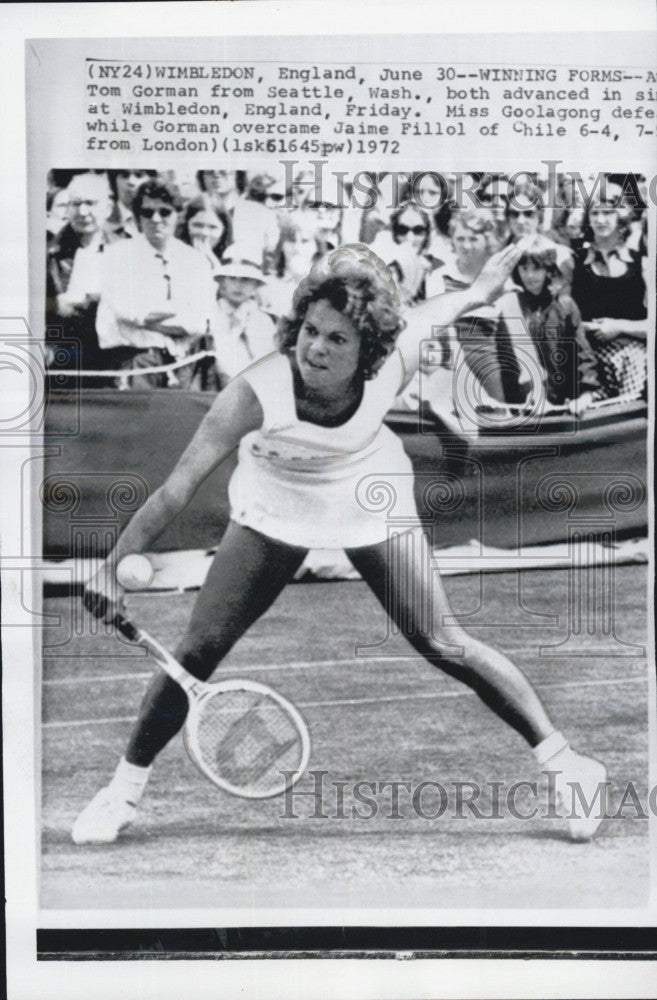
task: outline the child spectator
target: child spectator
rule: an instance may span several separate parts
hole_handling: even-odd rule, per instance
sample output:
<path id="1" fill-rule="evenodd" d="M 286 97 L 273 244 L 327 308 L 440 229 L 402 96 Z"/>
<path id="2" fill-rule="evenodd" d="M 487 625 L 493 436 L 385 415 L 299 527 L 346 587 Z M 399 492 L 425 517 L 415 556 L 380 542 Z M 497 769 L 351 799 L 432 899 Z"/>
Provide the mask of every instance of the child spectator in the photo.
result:
<path id="1" fill-rule="evenodd" d="M 216 273 L 219 289 L 216 318 L 212 326 L 212 342 L 216 354 L 215 369 L 215 387 L 221 389 L 225 384 L 255 361 L 276 349 L 276 326 L 270 315 L 263 311 L 256 300 L 257 291 L 265 284 L 261 269 L 254 263 L 238 256 L 241 247 L 234 245 L 231 251 L 236 255 L 221 264 Z"/>
<path id="2" fill-rule="evenodd" d="M 199 251 L 210 264 L 212 271 L 215 275 L 227 246 L 228 235 L 230 230 L 230 222 L 226 213 L 216 207 L 211 198 L 207 194 L 202 194 L 188 202 L 184 210 L 181 224 L 177 233 L 178 239 Z"/>
<path id="3" fill-rule="evenodd" d="M 499 301 L 500 319 L 497 342 L 506 401 L 514 405 L 531 400 L 533 406 L 568 406 L 579 413 L 589 405 L 598 386 L 595 360 L 581 326 L 580 313 L 573 299 L 563 292 L 556 245 L 546 237 L 537 234 L 513 271 L 512 277 L 518 288 L 505 293 Z"/>

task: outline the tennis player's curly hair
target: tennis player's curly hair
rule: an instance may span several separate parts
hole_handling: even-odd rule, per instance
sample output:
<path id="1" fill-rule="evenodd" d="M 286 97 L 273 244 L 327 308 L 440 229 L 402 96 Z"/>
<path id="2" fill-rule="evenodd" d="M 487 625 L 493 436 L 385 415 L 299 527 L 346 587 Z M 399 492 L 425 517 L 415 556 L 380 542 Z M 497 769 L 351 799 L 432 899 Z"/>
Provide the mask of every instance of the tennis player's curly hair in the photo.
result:
<path id="1" fill-rule="evenodd" d="M 311 303 L 326 299 L 332 307 L 346 316 L 352 323 L 360 336 L 360 353 L 358 373 L 365 380 L 373 379 L 382 362 L 390 353 L 405 323 L 400 314 L 400 297 L 393 278 L 383 261 L 366 246 L 361 244 L 347 244 L 325 255 L 315 263 L 307 277 L 300 282 L 293 296 L 292 313 L 280 319 L 278 327 L 278 340 L 280 352 L 291 354 L 297 342 L 299 332 Z"/>

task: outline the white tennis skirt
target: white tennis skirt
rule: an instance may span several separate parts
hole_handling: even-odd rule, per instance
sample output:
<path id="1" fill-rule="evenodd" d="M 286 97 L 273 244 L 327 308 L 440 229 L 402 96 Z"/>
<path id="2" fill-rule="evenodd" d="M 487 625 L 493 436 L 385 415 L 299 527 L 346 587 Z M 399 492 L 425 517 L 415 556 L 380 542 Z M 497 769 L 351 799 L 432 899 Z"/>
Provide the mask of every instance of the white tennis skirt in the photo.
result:
<path id="1" fill-rule="evenodd" d="M 375 448 L 348 457 L 329 468 L 304 470 L 256 457 L 247 449 L 240 448 L 239 463 L 228 485 L 232 520 L 291 545 L 312 549 L 344 549 L 376 544 L 400 532 L 416 527 L 419 523 L 413 488 L 414 480 L 412 466 L 399 438 L 384 425 L 377 436 Z"/>

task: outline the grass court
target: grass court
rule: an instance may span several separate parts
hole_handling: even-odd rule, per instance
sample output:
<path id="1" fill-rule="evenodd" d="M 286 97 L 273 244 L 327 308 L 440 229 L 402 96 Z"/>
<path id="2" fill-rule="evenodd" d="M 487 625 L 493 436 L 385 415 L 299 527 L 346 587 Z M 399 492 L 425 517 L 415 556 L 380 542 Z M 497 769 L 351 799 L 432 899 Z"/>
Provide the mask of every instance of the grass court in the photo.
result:
<path id="1" fill-rule="evenodd" d="M 114 772 L 151 669 L 145 653 L 107 634 L 94 635 L 78 601 L 48 597 L 43 671 L 41 907 L 45 910 L 253 907 L 255 925 L 261 908 L 335 907 L 346 915 L 352 908 L 375 907 L 392 914 L 406 906 L 429 909 L 638 907 L 648 903 L 648 822 L 628 806 L 592 844 L 571 843 L 562 819 L 514 817 L 503 803 L 500 817 L 494 815 L 492 784 L 537 780 L 533 758 L 523 741 L 492 714 L 471 691 L 419 659 L 400 636 L 387 636 L 387 617 L 362 582 L 292 584 L 221 665 L 214 677 L 244 675 L 272 685 L 301 707 L 314 741 L 309 769 L 325 771 L 324 818 L 313 817 L 314 797 L 295 797 L 290 806 L 299 818 L 284 818 L 285 800 L 245 801 L 218 791 L 194 769 L 178 736 L 158 759 L 136 822 L 111 846 L 75 847 L 69 830 L 77 813 Z M 474 634 L 504 649 L 528 674 L 558 725 L 578 750 L 605 760 L 617 804 L 629 780 L 647 804 L 649 686 L 646 659 L 633 644 L 645 645 L 647 569 L 642 565 L 615 568 L 615 638 L 597 628 L 558 646 L 568 635 L 569 570 L 529 571 L 444 579 L 454 611 Z M 129 595 L 128 613 L 171 649 L 190 615 L 194 594 L 139 595 Z M 425 819 L 412 808 L 411 795 L 422 781 L 435 781 L 447 790 L 449 803 L 441 818 Z M 353 789 L 358 781 L 412 783 L 409 794 L 401 787 L 396 811 L 389 790 L 375 793 L 376 815 L 366 819 L 350 814 L 373 812 L 354 801 Z M 478 819 L 457 802 L 457 783 L 472 782 L 481 788 Z M 547 800 L 520 788 L 515 799 L 518 811 L 544 810 Z M 420 800 L 426 814 L 439 808 L 433 785 Z M 295 790 L 312 791 L 314 779 L 307 773 Z M 357 654 L 357 645 L 380 644 Z"/>

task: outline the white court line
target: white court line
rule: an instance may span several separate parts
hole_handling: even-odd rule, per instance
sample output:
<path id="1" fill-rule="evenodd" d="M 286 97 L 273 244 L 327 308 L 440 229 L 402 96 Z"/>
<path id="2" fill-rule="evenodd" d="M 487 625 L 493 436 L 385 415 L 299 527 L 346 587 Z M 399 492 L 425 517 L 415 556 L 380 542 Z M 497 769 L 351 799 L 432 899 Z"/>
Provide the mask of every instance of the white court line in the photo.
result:
<path id="1" fill-rule="evenodd" d="M 282 671 L 344 666 L 351 667 L 377 663 L 411 663 L 426 659 L 419 654 L 414 655 L 386 656 L 366 656 L 349 659 L 334 659 L 303 661 L 295 661 L 285 664 L 237 664 L 225 669 L 225 675 L 231 674 L 253 672 L 257 673 Z M 78 684 L 150 678 L 154 671 L 146 672 L 101 675 L 101 676 L 68 677 L 44 680 L 43 686 L 57 686 L 69 684 Z M 223 675 L 219 674 L 215 679 L 220 681 Z"/>
<path id="2" fill-rule="evenodd" d="M 306 670 L 317 668 L 356 667 L 374 664 L 392 664 L 426 662 L 421 653 L 412 655 L 386 656 L 364 656 L 348 659 L 334 659 L 303 661 L 294 661 L 284 664 L 236 664 L 227 668 L 224 676 L 246 673 L 266 673 L 283 671 Z M 94 676 L 53 678 L 43 680 L 43 686 L 79 685 L 89 683 L 109 683 L 117 681 L 149 679 L 155 670 L 155 666 L 153 671 L 115 674 L 110 673 Z M 536 647 L 521 647 L 509 651 L 511 656 L 516 657 L 536 653 Z M 221 673 L 214 679 L 222 680 Z M 542 661 L 551 657 L 541 657 Z"/>
<path id="3" fill-rule="evenodd" d="M 149 672 L 140 672 L 102 675 L 97 677 L 87 676 L 79 678 L 69 677 L 50 679 L 42 681 L 43 686 L 52 686 L 79 685 L 90 683 L 105 683 L 128 680 L 145 680 L 153 676 L 154 671 Z"/>
<path id="4" fill-rule="evenodd" d="M 61 721 L 53 721 L 42 723 L 42 729 L 56 728 L 79 727 L 87 725 L 96 724 L 126 723 L 136 721 L 137 716 L 127 716 L 125 717 L 113 717 L 83 720 Z"/>
<path id="5" fill-rule="evenodd" d="M 343 706 L 365 704 L 373 704 L 411 700 L 425 700 L 455 698 L 476 693 L 465 686 L 463 690 L 409 694 L 334 701 L 298 702 L 299 707 L 316 707 Z M 619 678 L 617 679 L 589 680 L 538 684 L 533 685 L 539 689 L 568 688 L 636 683 L 647 683 L 647 678 Z"/>
<path id="6" fill-rule="evenodd" d="M 296 703 L 299 708 L 332 707 L 390 703 L 412 700 L 441 700 L 473 695 L 473 691 L 464 686 L 463 690 L 405 694 L 390 696 L 336 700 L 301 702 Z M 534 685 L 539 689 L 552 689 L 606 686 L 625 684 L 647 683 L 647 678 L 620 678 L 616 679 L 589 680 L 558 682 Z M 62 728 L 136 721 L 137 715 L 126 717 L 114 717 L 77 720 L 59 720 L 42 723 L 42 728 Z"/>

